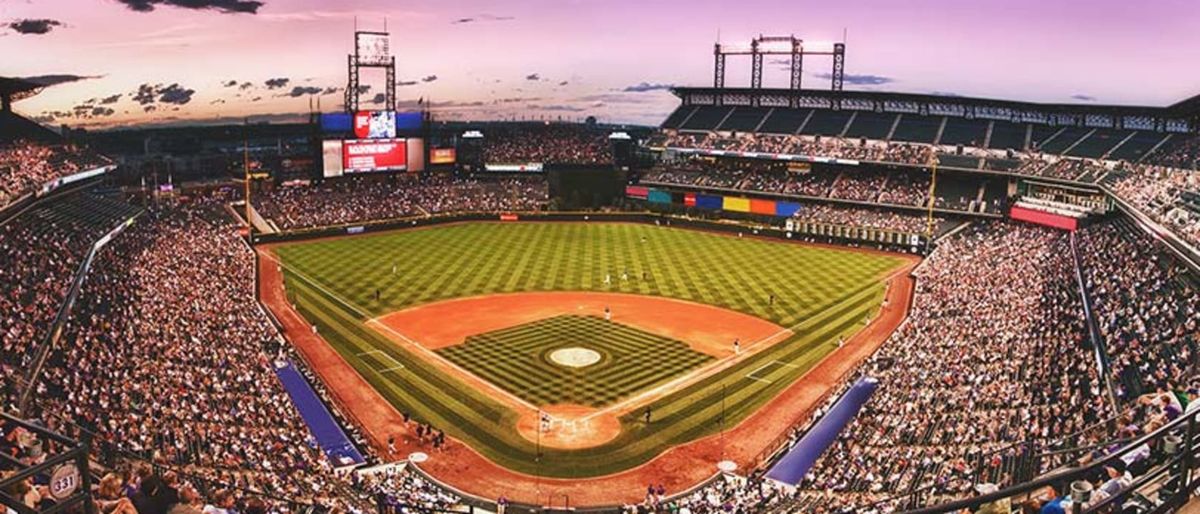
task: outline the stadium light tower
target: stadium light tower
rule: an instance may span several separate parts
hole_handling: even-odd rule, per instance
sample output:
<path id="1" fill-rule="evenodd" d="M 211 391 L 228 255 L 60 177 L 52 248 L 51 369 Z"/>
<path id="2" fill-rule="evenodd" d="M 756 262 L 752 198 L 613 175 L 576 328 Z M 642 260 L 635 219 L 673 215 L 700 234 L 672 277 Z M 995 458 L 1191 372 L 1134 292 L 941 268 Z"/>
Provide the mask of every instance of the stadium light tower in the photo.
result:
<path id="1" fill-rule="evenodd" d="M 383 110 L 390 111 L 395 111 L 396 104 L 395 85 L 395 57 L 390 55 L 389 44 L 389 33 L 385 31 L 355 31 L 355 53 L 348 55 L 348 82 L 345 91 L 345 108 L 347 112 L 358 112 L 360 102 L 360 68 L 382 68 L 386 70 L 385 99 Z"/>
<path id="2" fill-rule="evenodd" d="M 751 59 L 751 74 L 750 89 L 762 89 L 763 61 L 765 55 L 790 55 L 790 79 L 789 90 L 801 90 L 804 55 L 832 56 L 832 69 L 830 79 L 830 86 L 832 91 L 841 91 L 844 83 L 845 57 L 845 42 L 807 42 L 794 36 L 764 36 L 760 34 L 748 44 L 726 44 L 718 42 L 714 44 L 714 88 L 725 88 L 726 58 L 730 55 L 749 55 Z"/>

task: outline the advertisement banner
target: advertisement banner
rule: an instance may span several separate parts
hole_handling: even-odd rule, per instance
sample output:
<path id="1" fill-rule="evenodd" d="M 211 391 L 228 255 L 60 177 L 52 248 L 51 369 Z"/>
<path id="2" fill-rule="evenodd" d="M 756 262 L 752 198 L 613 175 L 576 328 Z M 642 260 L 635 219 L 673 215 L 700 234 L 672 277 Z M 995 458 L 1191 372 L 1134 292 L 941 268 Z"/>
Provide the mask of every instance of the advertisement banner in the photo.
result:
<path id="1" fill-rule="evenodd" d="M 456 148 L 433 148 L 430 152 L 430 164 L 452 164 L 456 162 Z"/>
<path id="2" fill-rule="evenodd" d="M 1070 231 L 1074 231 L 1078 229 L 1078 219 L 1072 217 L 1026 208 L 1019 206 L 1013 206 L 1010 211 L 1010 217 L 1013 219 Z"/>
<path id="3" fill-rule="evenodd" d="M 380 171 L 388 171 L 405 170 L 407 166 L 406 151 L 406 141 L 402 139 L 393 139 L 389 140 L 348 140 L 343 143 L 344 171 L 349 172 Z"/>
<path id="4" fill-rule="evenodd" d="M 323 176 L 326 178 L 342 176 L 344 167 L 343 156 L 343 145 L 341 140 L 324 140 L 322 144 L 323 168 Z"/>
<path id="5" fill-rule="evenodd" d="M 649 189 L 643 186 L 634 186 L 630 185 L 626 187 L 626 196 L 631 198 L 640 199 L 644 200 L 648 198 L 649 193 Z"/>

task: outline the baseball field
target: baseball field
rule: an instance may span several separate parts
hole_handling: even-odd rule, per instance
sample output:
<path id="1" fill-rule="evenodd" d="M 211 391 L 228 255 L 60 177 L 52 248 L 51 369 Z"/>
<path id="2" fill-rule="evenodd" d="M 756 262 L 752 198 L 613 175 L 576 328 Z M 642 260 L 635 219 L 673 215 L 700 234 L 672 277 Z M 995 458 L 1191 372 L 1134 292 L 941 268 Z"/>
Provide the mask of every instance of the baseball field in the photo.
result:
<path id="1" fill-rule="evenodd" d="M 284 276 L 287 299 L 352 368 L 396 409 L 442 429 L 498 465 L 519 473 L 558 478 L 595 477 L 634 468 L 670 448 L 735 426 L 789 386 L 868 322 L 883 301 L 886 279 L 909 262 L 896 256 L 639 224 L 601 223 L 471 223 L 281 245 L 271 249 Z"/>

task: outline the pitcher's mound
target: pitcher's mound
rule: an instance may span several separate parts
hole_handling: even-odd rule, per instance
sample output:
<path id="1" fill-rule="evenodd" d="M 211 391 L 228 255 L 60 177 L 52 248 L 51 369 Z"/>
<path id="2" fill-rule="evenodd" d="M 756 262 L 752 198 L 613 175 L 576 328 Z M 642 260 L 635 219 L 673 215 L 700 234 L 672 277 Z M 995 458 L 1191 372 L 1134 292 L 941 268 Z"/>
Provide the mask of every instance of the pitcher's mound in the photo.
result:
<path id="1" fill-rule="evenodd" d="M 539 413 L 524 410 L 517 423 L 518 432 L 525 438 L 532 442 L 540 441 L 543 446 L 560 449 L 579 449 L 602 445 L 616 438 L 621 433 L 621 423 L 617 416 L 611 413 L 598 414 L 596 409 L 577 405 L 553 405 L 544 407 L 541 411 L 543 418 L 539 420 Z"/>

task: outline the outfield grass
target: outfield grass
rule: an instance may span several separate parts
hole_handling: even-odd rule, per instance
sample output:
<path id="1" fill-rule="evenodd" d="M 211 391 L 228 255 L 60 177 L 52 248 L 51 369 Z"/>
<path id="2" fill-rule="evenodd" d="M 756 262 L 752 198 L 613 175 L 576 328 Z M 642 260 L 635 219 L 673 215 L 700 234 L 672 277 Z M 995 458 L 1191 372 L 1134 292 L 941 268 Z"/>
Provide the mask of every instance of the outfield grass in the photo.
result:
<path id="1" fill-rule="evenodd" d="M 597 476 L 640 465 L 669 447 L 718 431 L 723 404 L 728 425 L 737 423 L 776 395 L 836 347 L 837 338 L 858 331 L 883 299 L 882 275 L 904 263 L 900 258 L 637 224 L 477 223 L 287 245 L 276 249 L 284 262 L 289 296 L 332 346 L 396 407 L 441 428 L 502 465 L 518 471 L 558 477 Z M 737 310 L 792 328 L 796 335 L 721 372 L 651 403 L 656 422 L 645 427 L 635 411 L 622 417 L 623 434 L 602 446 L 580 450 L 544 450 L 541 465 L 535 464 L 536 447 L 514 430 L 517 414 L 480 391 L 436 371 L 364 323 L 367 318 L 427 302 L 488 293 L 560 290 L 640 293 L 689 300 Z M 612 275 L 613 284 L 604 285 L 605 274 Z M 630 280 L 620 280 L 621 272 L 628 272 Z"/>
<path id="2" fill-rule="evenodd" d="M 438 353 L 475 375 L 490 381 L 536 406 L 567 404 L 602 407 L 714 361 L 713 357 L 690 349 L 687 344 L 593 316 L 564 315 L 469 337 L 463 344 L 439 349 Z M 569 368 L 550 361 L 550 354 L 555 350 L 569 347 L 585 348 L 595 351 L 602 357 L 599 362 L 585 367 Z"/>

